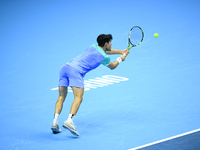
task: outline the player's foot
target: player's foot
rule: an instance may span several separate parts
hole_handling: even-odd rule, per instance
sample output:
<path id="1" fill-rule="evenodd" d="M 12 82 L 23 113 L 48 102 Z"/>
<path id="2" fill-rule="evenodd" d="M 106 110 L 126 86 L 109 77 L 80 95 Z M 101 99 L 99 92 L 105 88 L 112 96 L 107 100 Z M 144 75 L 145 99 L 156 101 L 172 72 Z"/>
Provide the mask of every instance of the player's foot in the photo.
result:
<path id="1" fill-rule="evenodd" d="M 67 129 L 73 134 L 77 136 L 79 136 L 79 134 L 77 130 L 76 130 L 73 122 L 65 121 L 62 126 L 66 129 Z"/>
<path id="2" fill-rule="evenodd" d="M 61 129 L 60 129 L 58 124 L 57 123 L 53 123 L 53 124 L 51 128 L 51 129 L 53 132 L 53 133 L 57 134 L 55 133 L 60 133 L 61 131 Z"/>

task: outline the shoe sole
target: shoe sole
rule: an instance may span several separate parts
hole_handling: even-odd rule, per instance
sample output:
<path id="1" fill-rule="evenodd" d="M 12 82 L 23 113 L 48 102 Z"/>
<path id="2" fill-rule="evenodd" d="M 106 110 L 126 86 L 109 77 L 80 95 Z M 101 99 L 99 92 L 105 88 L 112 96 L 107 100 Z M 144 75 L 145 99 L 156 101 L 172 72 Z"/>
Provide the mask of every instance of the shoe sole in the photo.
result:
<path id="1" fill-rule="evenodd" d="M 63 128 L 67 129 L 74 135 L 79 136 L 79 134 L 75 131 L 71 130 L 69 126 L 66 124 L 61 125 L 63 126 Z"/>
<path id="2" fill-rule="evenodd" d="M 54 134 L 62 132 L 57 129 L 58 128 L 51 127 L 51 131 L 52 130 Z"/>

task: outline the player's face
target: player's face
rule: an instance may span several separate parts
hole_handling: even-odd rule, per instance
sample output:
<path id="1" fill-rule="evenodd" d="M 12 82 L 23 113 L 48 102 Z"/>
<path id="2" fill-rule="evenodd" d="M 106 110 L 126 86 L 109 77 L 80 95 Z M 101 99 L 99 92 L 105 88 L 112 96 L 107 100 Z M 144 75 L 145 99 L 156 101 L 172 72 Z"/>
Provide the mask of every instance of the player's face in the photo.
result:
<path id="1" fill-rule="evenodd" d="M 107 47 L 106 45 L 106 51 L 111 51 L 112 44 L 110 39 L 109 43 L 106 43 Z"/>

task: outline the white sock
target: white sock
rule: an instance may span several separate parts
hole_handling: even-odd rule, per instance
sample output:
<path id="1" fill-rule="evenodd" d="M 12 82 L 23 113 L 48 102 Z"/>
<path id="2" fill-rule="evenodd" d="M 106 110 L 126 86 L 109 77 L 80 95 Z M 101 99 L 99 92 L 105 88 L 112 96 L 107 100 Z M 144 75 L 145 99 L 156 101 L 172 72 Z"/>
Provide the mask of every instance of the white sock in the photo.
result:
<path id="1" fill-rule="evenodd" d="M 67 121 L 72 122 L 73 122 L 74 115 L 73 114 L 69 114 L 69 116 L 67 120 Z"/>
<path id="2" fill-rule="evenodd" d="M 58 120 L 59 114 L 54 114 L 54 119 L 53 123 L 57 123 L 58 125 Z"/>

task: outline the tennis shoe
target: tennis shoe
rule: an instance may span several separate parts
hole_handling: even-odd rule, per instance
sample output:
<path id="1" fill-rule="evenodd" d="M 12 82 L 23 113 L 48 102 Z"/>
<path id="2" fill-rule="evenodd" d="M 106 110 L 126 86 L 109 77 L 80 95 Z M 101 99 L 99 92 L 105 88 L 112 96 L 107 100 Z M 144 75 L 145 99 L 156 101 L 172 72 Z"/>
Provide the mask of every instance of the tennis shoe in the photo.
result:
<path id="1" fill-rule="evenodd" d="M 52 130 L 54 134 L 59 133 L 61 132 L 61 128 L 60 130 L 58 123 L 53 123 L 52 128 L 51 126 L 51 130 Z"/>
<path id="2" fill-rule="evenodd" d="M 79 134 L 77 130 L 76 130 L 73 122 L 65 121 L 62 126 L 66 129 L 67 129 L 74 135 L 79 136 Z"/>

